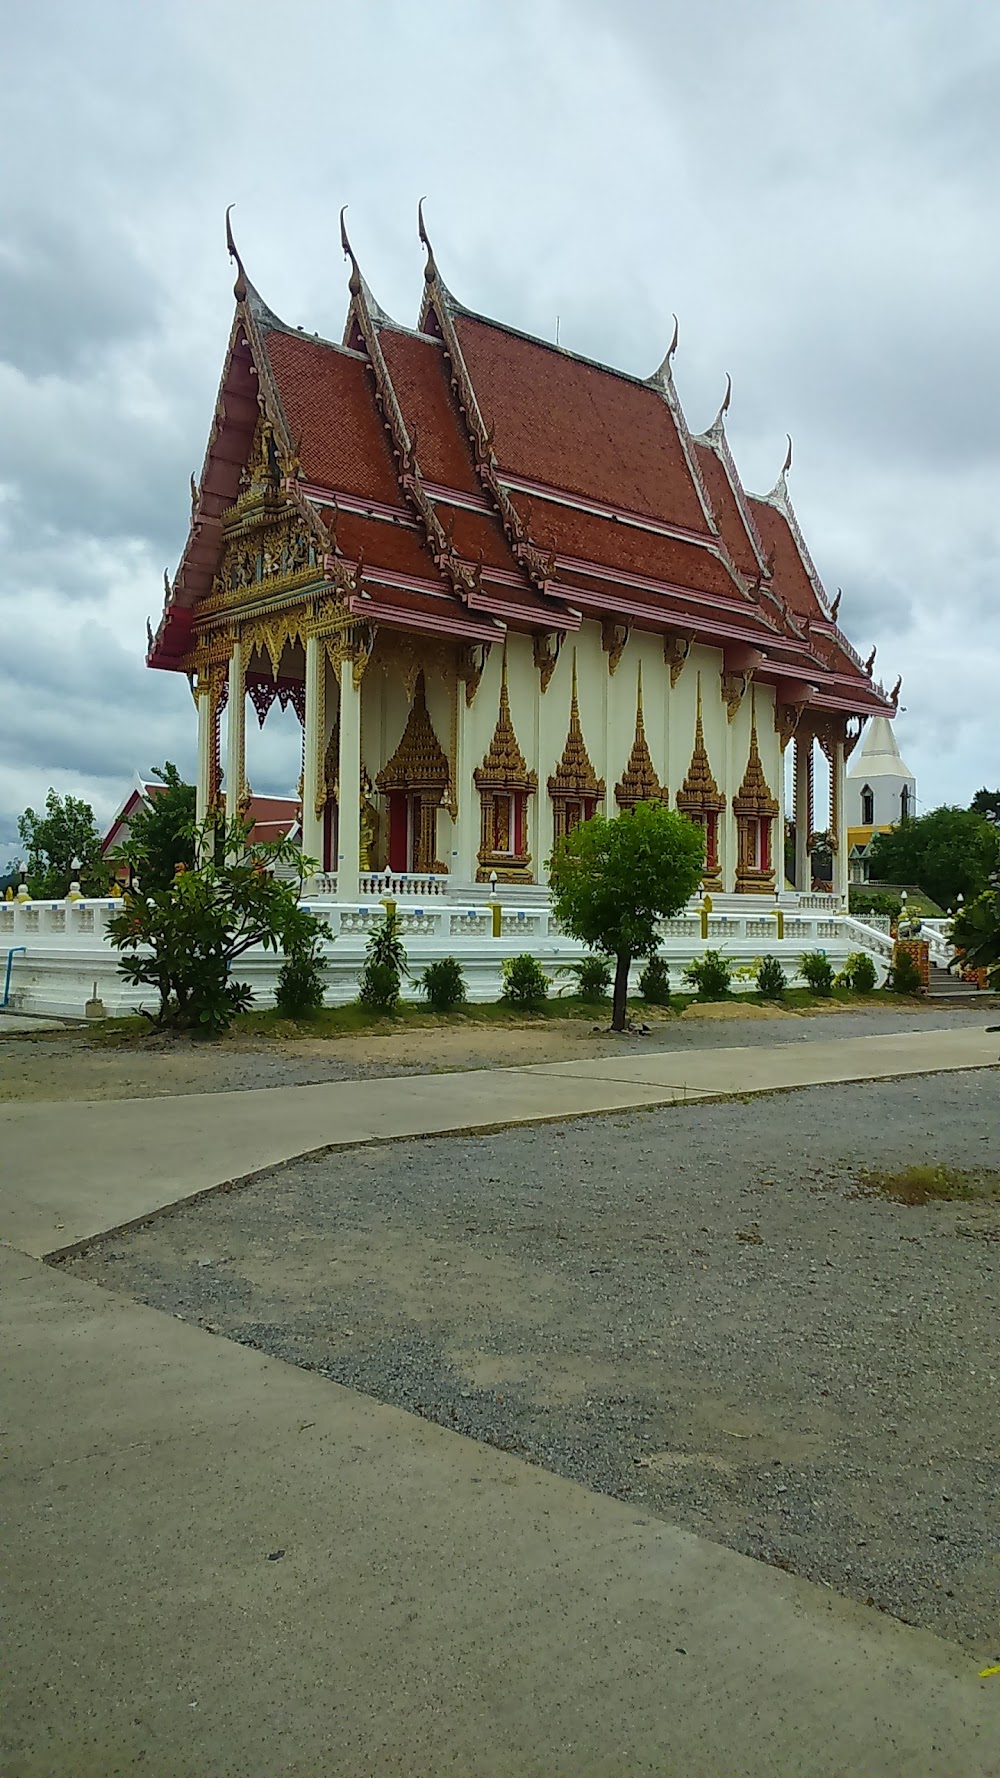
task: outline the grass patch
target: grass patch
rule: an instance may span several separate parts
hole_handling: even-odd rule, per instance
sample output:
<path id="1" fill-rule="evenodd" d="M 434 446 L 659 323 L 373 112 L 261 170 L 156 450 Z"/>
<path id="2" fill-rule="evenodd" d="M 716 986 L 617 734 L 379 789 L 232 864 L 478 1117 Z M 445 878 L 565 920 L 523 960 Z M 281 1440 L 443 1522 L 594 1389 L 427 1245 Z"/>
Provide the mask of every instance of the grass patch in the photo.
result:
<path id="1" fill-rule="evenodd" d="M 907 1206 L 920 1206 L 936 1202 L 962 1202 L 1000 1199 L 1000 1173 L 981 1171 L 968 1171 L 939 1164 L 918 1164 L 896 1171 L 868 1168 L 859 1175 L 856 1188 L 861 1195 L 882 1197 Z"/>

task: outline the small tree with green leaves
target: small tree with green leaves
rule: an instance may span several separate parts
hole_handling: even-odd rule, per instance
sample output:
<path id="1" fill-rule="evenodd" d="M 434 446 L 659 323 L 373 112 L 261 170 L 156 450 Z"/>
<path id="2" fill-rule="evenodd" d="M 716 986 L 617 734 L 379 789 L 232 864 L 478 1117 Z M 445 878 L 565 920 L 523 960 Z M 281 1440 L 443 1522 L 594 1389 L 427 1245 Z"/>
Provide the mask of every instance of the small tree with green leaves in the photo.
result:
<path id="1" fill-rule="evenodd" d="M 783 967 L 776 957 L 771 955 L 761 958 L 757 965 L 755 976 L 758 991 L 763 998 L 775 1000 L 782 999 L 786 991 L 787 983 Z"/>
<path id="2" fill-rule="evenodd" d="M 503 999 L 525 1010 L 536 1009 L 544 1003 L 548 995 L 549 981 L 540 963 L 528 952 L 506 959 L 502 962 Z"/>
<path id="3" fill-rule="evenodd" d="M 446 957 L 437 960 L 427 967 L 420 978 L 420 985 L 431 1009 L 437 1013 L 449 1013 L 464 1005 L 467 998 L 467 990 L 463 970 L 458 960 L 452 957 Z"/>
<path id="4" fill-rule="evenodd" d="M 370 932 L 366 947 L 366 960 L 359 982 L 359 1002 L 372 1010 L 394 1011 L 399 1003 L 402 977 L 410 975 L 404 945 L 400 935 L 398 915 L 393 909 L 387 908 L 382 922 Z"/>
<path id="5" fill-rule="evenodd" d="M 223 833 L 224 858 L 209 857 L 193 870 L 178 872 L 167 885 L 147 896 L 129 893 L 107 924 L 112 943 L 120 950 L 119 969 L 132 985 L 153 987 L 159 998 L 155 1022 L 162 1027 L 198 1030 L 209 1036 L 223 1032 L 252 1001 L 252 991 L 233 977 L 234 964 L 253 947 L 301 953 L 321 928 L 317 918 L 298 904 L 303 871 L 315 868 L 289 840 L 250 846 L 243 824 L 236 820 Z M 207 821 L 195 840 L 201 855 L 210 852 L 215 825 Z M 298 869 L 298 880 L 278 879 L 274 867 L 291 865 Z"/>
<path id="6" fill-rule="evenodd" d="M 644 1001 L 651 1005 L 670 1006 L 670 980 L 668 966 L 661 954 L 655 951 L 650 956 L 639 978 L 639 992 Z"/>
<path id="7" fill-rule="evenodd" d="M 154 767 L 152 776 L 162 785 L 130 816 L 128 837 L 113 855 L 127 862 L 138 891 L 145 896 L 170 885 L 179 864 L 190 870 L 195 864 L 196 788 L 184 782 L 176 766 L 167 761 L 162 768 Z"/>
<path id="8" fill-rule="evenodd" d="M 72 881 L 79 880 L 84 895 L 99 895 L 107 891 L 110 880 L 110 872 L 101 852 L 102 841 L 90 804 L 71 795 L 60 797 L 51 787 L 47 794 L 44 813 L 40 814 L 30 807 L 18 819 L 18 832 L 26 854 L 28 884 L 32 896 L 38 899 L 52 899 L 66 897 Z"/>
<path id="9" fill-rule="evenodd" d="M 730 993 L 733 974 L 732 964 L 716 949 L 706 948 L 702 954 L 691 962 L 684 970 L 684 978 L 694 985 L 701 999 L 707 1001 L 718 1001 L 727 998 Z"/>
<path id="10" fill-rule="evenodd" d="M 949 967 L 953 969 L 959 966 L 986 970 L 991 987 L 1000 990 L 1000 873 L 992 887 L 962 908 L 952 924 L 951 941 L 959 954 Z"/>
<path id="11" fill-rule="evenodd" d="M 801 954 L 800 963 L 800 972 L 811 992 L 819 997 L 831 997 L 835 980 L 832 964 L 824 951 L 812 951 Z"/>
<path id="12" fill-rule="evenodd" d="M 589 946 L 615 959 L 612 1030 L 625 1030 L 629 971 L 634 958 L 651 956 L 659 944 L 658 921 L 678 913 L 702 881 L 705 845 L 700 827 L 660 802 L 644 802 L 612 819 L 597 814 L 557 842 L 549 867 L 554 915 L 567 932 Z"/>

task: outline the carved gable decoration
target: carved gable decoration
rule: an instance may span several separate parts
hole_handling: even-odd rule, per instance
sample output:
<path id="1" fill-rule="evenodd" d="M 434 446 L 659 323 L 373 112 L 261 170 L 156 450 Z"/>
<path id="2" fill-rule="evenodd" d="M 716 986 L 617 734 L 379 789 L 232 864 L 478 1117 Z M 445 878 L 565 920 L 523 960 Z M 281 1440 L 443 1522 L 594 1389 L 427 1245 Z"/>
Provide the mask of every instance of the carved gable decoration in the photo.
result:
<path id="1" fill-rule="evenodd" d="M 311 535 L 299 509 L 285 496 L 272 430 L 263 417 L 258 423 L 247 463 L 241 475 L 241 491 L 236 501 L 223 517 L 223 553 L 206 608 L 236 606 L 316 581 L 323 576 L 321 551 L 317 538 Z"/>
<path id="2" fill-rule="evenodd" d="M 449 782 L 448 761 L 433 728 L 427 708 L 424 675 L 422 671 L 417 676 L 413 701 L 403 736 L 392 758 L 378 774 L 376 782 L 380 791 L 399 790 L 416 791 L 433 790 L 443 794 Z"/>
<path id="3" fill-rule="evenodd" d="M 662 788 L 651 759 L 645 735 L 642 696 L 642 673 L 640 664 L 638 674 L 635 736 L 629 760 L 623 777 L 616 787 L 616 798 L 620 808 L 634 808 L 639 802 L 661 800 Z"/>

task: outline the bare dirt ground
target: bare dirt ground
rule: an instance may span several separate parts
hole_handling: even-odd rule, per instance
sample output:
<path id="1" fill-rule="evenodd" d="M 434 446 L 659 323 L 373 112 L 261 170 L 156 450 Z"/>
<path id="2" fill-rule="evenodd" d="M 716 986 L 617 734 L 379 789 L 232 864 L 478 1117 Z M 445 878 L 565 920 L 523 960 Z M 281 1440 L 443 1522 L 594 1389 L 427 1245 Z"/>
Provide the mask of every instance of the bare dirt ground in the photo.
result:
<path id="1" fill-rule="evenodd" d="M 789 1569 L 1000 1660 L 1000 1355 L 997 1348 L 1000 1202 L 904 1205 L 857 1194 L 860 1170 L 935 1162 L 970 1170 L 1000 1169 L 1000 1073 L 993 1069 L 567 1122 L 494 1134 L 373 1146 L 302 1161 L 99 1244 L 70 1264 L 83 1276 L 550 1468 L 737 1549 Z M 797 1035 L 825 1034 L 826 1020 L 798 1021 Z"/>
<path id="2" fill-rule="evenodd" d="M 630 1054 L 671 1049 L 801 1041 L 967 1024 L 980 1026 L 994 1015 L 987 1006 L 944 1009 L 932 1004 L 911 1003 L 899 1010 L 831 1002 L 828 1008 L 805 1011 L 741 1005 L 691 1005 L 683 1015 L 642 1013 L 651 1028 L 648 1037 L 617 1038 L 606 1035 L 607 1016 L 482 1023 L 463 1019 L 318 1038 L 265 1038 L 234 1036 L 212 1043 L 150 1035 L 113 1047 L 85 1028 L 33 1036 L 5 1036 L 0 1018 L 0 1102 L 130 1098 L 238 1090 L 409 1074 L 513 1066 L 620 1054 L 624 1042 Z"/>

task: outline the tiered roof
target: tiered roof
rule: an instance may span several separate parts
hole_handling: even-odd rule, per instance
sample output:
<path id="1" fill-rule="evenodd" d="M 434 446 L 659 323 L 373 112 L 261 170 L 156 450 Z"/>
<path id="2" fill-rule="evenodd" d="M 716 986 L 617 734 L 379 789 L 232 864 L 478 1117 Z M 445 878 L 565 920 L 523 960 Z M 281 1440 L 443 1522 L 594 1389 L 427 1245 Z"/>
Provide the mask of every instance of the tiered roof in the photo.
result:
<path id="1" fill-rule="evenodd" d="M 441 278 L 420 217 L 427 260 L 419 328 L 403 328 L 382 312 L 364 281 L 345 232 L 342 240 L 351 265 L 347 322 L 342 345 L 290 328 L 276 317 L 249 283 L 235 247 L 237 309 L 202 477 L 194 487 L 191 533 L 149 653 L 150 665 L 180 668 L 191 648 L 194 613 L 212 586 L 222 548 L 222 517 L 234 500 L 261 408 L 278 442 L 287 494 L 310 527 L 342 589 L 350 616 L 482 642 L 514 630 L 567 633 L 592 616 L 669 635 L 681 632 L 725 649 L 753 650 L 756 678 L 774 682 L 790 700 L 867 714 L 894 708 L 836 625 L 788 499 L 786 471 L 768 497 L 754 500 L 742 487 L 725 438 L 725 409 L 702 438 L 691 435 L 671 376 L 677 334 L 658 372 L 642 381 L 472 313 L 455 300 Z"/>

